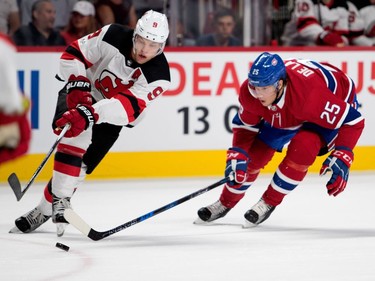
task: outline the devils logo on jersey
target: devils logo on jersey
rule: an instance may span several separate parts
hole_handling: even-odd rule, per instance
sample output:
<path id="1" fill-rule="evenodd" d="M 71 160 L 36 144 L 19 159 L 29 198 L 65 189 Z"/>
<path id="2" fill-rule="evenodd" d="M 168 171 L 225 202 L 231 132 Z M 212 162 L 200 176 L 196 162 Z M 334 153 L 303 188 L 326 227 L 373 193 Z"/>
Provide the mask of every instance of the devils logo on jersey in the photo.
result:
<path id="1" fill-rule="evenodd" d="M 95 80 L 95 85 L 96 89 L 102 93 L 103 97 L 110 99 L 111 98 L 118 93 L 122 93 L 127 91 L 130 87 L 132 87 L 137 80 L 138 78 L 141 74 L 141 71 L 138 67 L 132 74 L 127 84 L 123 84 L 123 82 L 121 78 L 117 77 L 114 73 L 109 71 L 105 69 L 101 74 L 98 79 Z"/>

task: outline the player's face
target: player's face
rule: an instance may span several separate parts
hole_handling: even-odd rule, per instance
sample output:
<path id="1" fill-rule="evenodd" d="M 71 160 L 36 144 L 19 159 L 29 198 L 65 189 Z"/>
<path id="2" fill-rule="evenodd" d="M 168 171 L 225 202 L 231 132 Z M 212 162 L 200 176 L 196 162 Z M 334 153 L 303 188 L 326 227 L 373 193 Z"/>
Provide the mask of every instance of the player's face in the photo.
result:
<path id="1" fill-rule="evenodd" d="M 275 100 L 277 96 L 277 91 L 275 87 L 276 86 L 270 85 L 272 86 L 260 87 L 251 87 L 252 95 L 260 101 L 263 106 L 270 106 Z"/>
<path id="2" fill-rule="evenodd" d="M 154 42 L 137 35 L 135 38 L 135 43 L 133 47 L 134 51 L 133 54 L 133 58 L 137 63 L 142 64 L 146 63 L 158 54 L 158 52 L 162 46 L 162 44 L 160 43 Z"/>

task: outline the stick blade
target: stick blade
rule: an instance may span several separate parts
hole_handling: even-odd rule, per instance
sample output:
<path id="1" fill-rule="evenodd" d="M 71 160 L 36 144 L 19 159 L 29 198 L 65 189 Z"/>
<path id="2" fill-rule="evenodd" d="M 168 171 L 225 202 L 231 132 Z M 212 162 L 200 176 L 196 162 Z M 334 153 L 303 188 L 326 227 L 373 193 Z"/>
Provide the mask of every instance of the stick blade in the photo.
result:
<path id="1" fill-rule="evenodd" d="M 8 182 L 14 193 L 16 197 L 17 201 L 21 201 L 20 200 L 23 196 L 23 194 L 21 190 L 21 184 L 16 174 L 15 173 L 11 173 L 8 178 Z"/>
<path id="2" fill-rule="evenodd" d="M 90 232 L 91 228 L 77 213 L 72 210 L 73 209 L 67 208 L 69 209 L 65 209 L 64 213 L 64 217 L 69 223 L 86 236 L 88 236 Z"/>

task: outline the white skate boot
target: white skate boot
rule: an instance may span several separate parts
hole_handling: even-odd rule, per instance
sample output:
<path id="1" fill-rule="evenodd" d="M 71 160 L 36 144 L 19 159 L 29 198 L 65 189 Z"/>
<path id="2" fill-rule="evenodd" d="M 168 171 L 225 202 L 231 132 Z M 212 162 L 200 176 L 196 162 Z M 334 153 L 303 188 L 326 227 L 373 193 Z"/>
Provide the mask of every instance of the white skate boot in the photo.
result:
<path id="1" fill-rule="evenodd" d="M 197 224 L 205 222 L 210 222 L 223 217 L 232 209 L 225 207 L 219 200 L 214 203 L 205 207 L 203 207 L 198 210 L 198 214 L 199 218 L 194 222 Z"/>
<path id="2" fill-rule="evenodd" d="M 275 209 L 277 207 L 268 204 L 264 202 L 265 201 L 261 198 L 251 209 L 246 212 L 244 216 L 246 220 L 246 223 L 244 227 L 249 227 L 260 224 L 261 223 L 267 219 Z"/>
<path id="3" fill-rule="evenodd" d="M 18 232 L 28 233 L 33 231 L 39 227 L 48 220 L 51 216 L 47 216 L 42 214 L 42 213 L 38 207 L 35 207 L 35 208 L 15 220 L 15 224 L 16 226 L 12 228 L 9 232 L 10 233 L 20 233 Z"/>

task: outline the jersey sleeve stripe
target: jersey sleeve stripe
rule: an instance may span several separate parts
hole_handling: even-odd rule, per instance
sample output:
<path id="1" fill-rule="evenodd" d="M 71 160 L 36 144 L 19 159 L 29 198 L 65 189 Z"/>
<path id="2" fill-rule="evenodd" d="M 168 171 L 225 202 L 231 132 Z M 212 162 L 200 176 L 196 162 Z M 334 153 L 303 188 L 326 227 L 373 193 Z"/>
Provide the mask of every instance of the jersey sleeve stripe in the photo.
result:
<path id="1" fill-rule="evenodd" d="M 83 63 L 84 64 L 86 69 L 90 68 L 93 65 L 88 61 L 87 61 L 83 55 L 79 50 L 80 49 L 74 48 L 71 44 L 70 47 L 69 45 L 63 54 L 62 53 L 61 59 L 70 60 L 76 59 Z"/>
<path id="2" fill-rule="evenodd" d="M 123 93 L 118 93 L 118 94 L 113 97 L 117 99 L 121 102 L 121 103 L 125 109 L 126 112 L 128 116 L 129 122 L 133 122 L 142 112 L 145 107 L 146 107 L 145 103 L 141 100 L 136 98 L 136 97 L 129 94 Z"/>
<path id="3" fill-rule="evenodd" d="M 311 61 L 311 63 L 318 67 L 318 68 L 322 73 L 326 81 L 327 86 L 331 92 L 336 93 L 337 87 L 337 81 L 333 74 L 328 70 L 320 64 L 314 61 Z"/>

